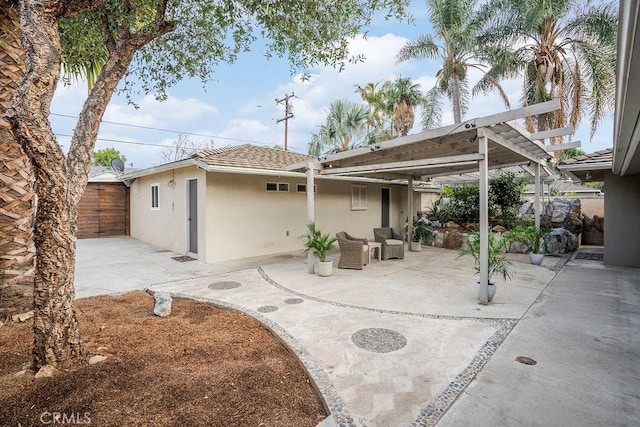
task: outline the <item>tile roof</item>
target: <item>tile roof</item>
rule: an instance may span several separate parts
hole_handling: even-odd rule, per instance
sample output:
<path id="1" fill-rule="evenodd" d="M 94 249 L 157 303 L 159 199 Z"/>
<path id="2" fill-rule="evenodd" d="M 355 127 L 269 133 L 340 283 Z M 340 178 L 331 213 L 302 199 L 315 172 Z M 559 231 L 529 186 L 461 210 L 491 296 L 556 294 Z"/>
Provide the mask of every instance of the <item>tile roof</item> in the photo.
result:
<path id="1" fill-rule="evenodd" d="M 586 166 L 592 164 L 612 163 L 613 157 L 613 149 L 606 149 L 581 156 L 575 157 L 562 161 L 559 165 L 564 166 Z"/>
<path id="2" fill-rule="evenodd" d="M 206 150 L 196 153 L 191 157 L 212 166 L 222 166 L 274 170 L 285 170 L 288 165 L 308 160 L 314 158 L 313 156 L 296 153 L 279 149 L 258 146 L 250 144 L 226 147 L 221 148 Z"/>

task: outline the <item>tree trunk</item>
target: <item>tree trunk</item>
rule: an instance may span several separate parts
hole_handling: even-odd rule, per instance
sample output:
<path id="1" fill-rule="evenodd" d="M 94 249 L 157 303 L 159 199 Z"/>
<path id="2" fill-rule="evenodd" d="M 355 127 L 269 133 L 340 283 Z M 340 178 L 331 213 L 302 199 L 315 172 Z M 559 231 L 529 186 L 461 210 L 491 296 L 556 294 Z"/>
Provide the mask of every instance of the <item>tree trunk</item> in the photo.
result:
<path id="1" fill-rule="evenodd" d="M 7 116 L 10 100 L 16 88 L 24 76 L 24 52 L 20 44 L 19 19 L 19 7 L 17 2 L 3 2 L 0 6 L 0 86 L 2 90 L 0 94 L 0 319 L 19 312 L 30 311 L 33 306 L 33 294 L 35 250 L 33 246 L 33 177 L 30 163 L 12 132 Z"/>
<path id="2" fill-rule="evenodd" d="M 14 133 L 32 162 L 36 177 L 36 189 L 38 200 L 34 238 L 37 256 L 34 292 L 34 360 L 36 369 L 49 364 L 57 368 L 67 368 L 85 356 L 79 332 L 77 319 L 73 304 L 75 294 L 74 289 L 75 236 L 77 213 L 77 206 L 70 204 L 70 191 L 65 159 L 48 122 L 51 101 L 57 84 L 61 62 L 61 48 L 57 30 L 58 24 L 57 8 L 59 4 L 53 1 L 44 3 L 36 0 L 23 0 L 21 4 L 21 20 L 22 42 L 26 57 L 26 71 L 24 79 L 15 92 L 9 114 Z"/>
<path id="3" fill-rule="evenodd" d="M 454 75 L 453 82 L 452 99 L 454 119 L 454 123 L 458 124 L 462 122 L 462 104 L 461 106 L 460 84 L 459 80 Z"/>
<path id="4" fill-rule="evenodd" d="M 100 122 L 117 84 L 125 74 L 136 50 L 140 47 L 174 28 L 174 24 L 165 20 L 166 0 L 161 0 L 151 25 L 133 33 L 128 20 L 117 19 L 111 22 L 106 11 L 102 11 L 102 20 L 107 28 L 103 32 L 109 55 L 80 113 L 66 159 L 56 140 L 48 120 L 50 105 L 57 85 L 61 63 L 61 52 L 58 31 L 58 20 L 69 4 L 62 0 L 21 0 L 20 25 L 25 56 L 26 71 L 24 79 L 15 91 L 8 114 L 13 132 L 32 163 L 35 173 L 38 204 L 34 234 L 37 256 L 35 281 L 34 324 L 34 360 L 36 368 L 49 365 L 59 368 L 66 368 L 84 359 L 84 349 L 80 338 L 77 319 L 73 304 L 75 294 L 74 279 L 78 204 L 87 183 L 92 153 L 97 137 Z M 90 5 L 91 2 L 78 2 L 71 6 Z"/>

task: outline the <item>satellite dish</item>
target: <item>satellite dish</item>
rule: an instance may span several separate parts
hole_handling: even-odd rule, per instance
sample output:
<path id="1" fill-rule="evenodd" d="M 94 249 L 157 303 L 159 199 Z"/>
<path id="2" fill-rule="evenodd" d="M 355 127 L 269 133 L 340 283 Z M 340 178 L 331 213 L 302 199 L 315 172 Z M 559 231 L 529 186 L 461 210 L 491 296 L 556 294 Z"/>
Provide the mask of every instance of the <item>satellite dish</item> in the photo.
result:
<path id="1" fill-rule="evenodd" d="M 111 160 L 111 166 L 118 174 L 123 172 L 125 168 L 124 162 L 119 158 L 115 158 Z"/>

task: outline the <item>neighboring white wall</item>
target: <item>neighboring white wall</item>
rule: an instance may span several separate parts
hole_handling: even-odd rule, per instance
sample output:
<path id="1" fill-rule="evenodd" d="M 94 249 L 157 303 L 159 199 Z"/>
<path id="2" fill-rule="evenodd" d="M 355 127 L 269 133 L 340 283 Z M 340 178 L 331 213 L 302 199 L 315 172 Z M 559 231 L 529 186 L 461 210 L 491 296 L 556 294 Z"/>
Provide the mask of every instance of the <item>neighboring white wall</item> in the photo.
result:
<path id="1" fill-rule="evenodd" d="M 605 229 L 604 236 L 604 264 L 634 267 L 640 267 L 640 221 L 638 221 L 638 212 L 640 212 L 640 175 L 625 176 L 623 177 L 614 175 L 606 171 L 604 180 L 606 190 L 604 224 Z"/>
<path id="2" fill-rule="evenodd" d="M 188 230 L 187 213 L 187 180 L 192 179 L 198 179 L 198 228 L 199 232 L 198 247 L 198 259 L 206 260 L 205 244 L 206 226 L 206 173 L 194 166 L 138 178 L 132 183 L 130 193 L 130 213 L 131 237 L 180 253 L 186 253 L 188 248 L 187 234 Z M 151 184 L 159 183 L 159 210 L 151 209 Z"/>
<path id="3" fill-rule="evenodd" d="M 306 184 L 305 176 L 283 178 L 238 174 L 209 173 L 207 180 L 207 223 L 209 231 L 207 238 L 207 262 L 212 262 L 284 252 L 302 249 L 302 241 L 298 238 L 306 232 L 307 215 L 306 210 L 306 193 L 296 193 L 296 184 Z M 343 230 L 358 236 L 373 238 L 373 228 L 381 225 L 380 188 L 386 187 L 391 189 L 391 221 L 397 228 L 400 224 L 399 186 L 367 183 L 367 210 L 351 210 L 351 182 L 322 179 L 316 179 L 317 190 L 315 202 L 315 222 L 320 230 L 331 235 Z M 276 182 L 289 183 L 289 192 L 265 192 L 265 182 Z"/>

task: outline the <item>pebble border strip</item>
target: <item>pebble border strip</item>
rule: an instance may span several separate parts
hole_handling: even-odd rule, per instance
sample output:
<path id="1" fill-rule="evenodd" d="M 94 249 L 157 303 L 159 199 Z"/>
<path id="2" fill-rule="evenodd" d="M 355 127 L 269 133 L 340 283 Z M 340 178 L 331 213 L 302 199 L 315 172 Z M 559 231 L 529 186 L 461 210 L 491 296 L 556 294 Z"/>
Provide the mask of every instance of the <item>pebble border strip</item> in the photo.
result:
<path id="1" fill-rule="evenodd" d="M 298 358 L 319 392 L 336 423 L 340 427 L 356 427 L 355 421 L 348 411 L 345 407 L 343 399 L 339 396 L 323 367 L 319 365 L 313 357 L 298 341 L 275 322 L 266 317 L 261 314 L 247 308 L 234 304 L 218 300 L 212 298 L 200 297 L 177 292 L 170 292 L 172 297 L 189 299 L 202 302 L 210 303 L 218 306 L 232 309 L 241 312 L 254 318 L 274 333 Z"/>
<path id="2" fill-rule="evenodd" d="M 433 426 L 466 388 L 484 366 L 517 323 L 519 319 L 490 318 L 438 315 L 387 310 L 360 306 L 328 300 L 321 298 L 303 294 L 285 287 L 274 281 L 260 266 L 257 271 L 267 283 L 283 291 L 318 302 L 341 307 L 395 315 L 459 321 L 472 321 L 489 324 L 497 328 L 496 332 L 486 341 L 467 367 L 453 379 L 442 392 L 422 409 L 417 419 L 412 423 L 410 427 L 427 426 Z M 332 412 L 337 422 L 341 414 L 336 414 Z M 353 424 L 344 424 L 340 422 L 339 426 L 347 425 L 351 426 Z"/>

